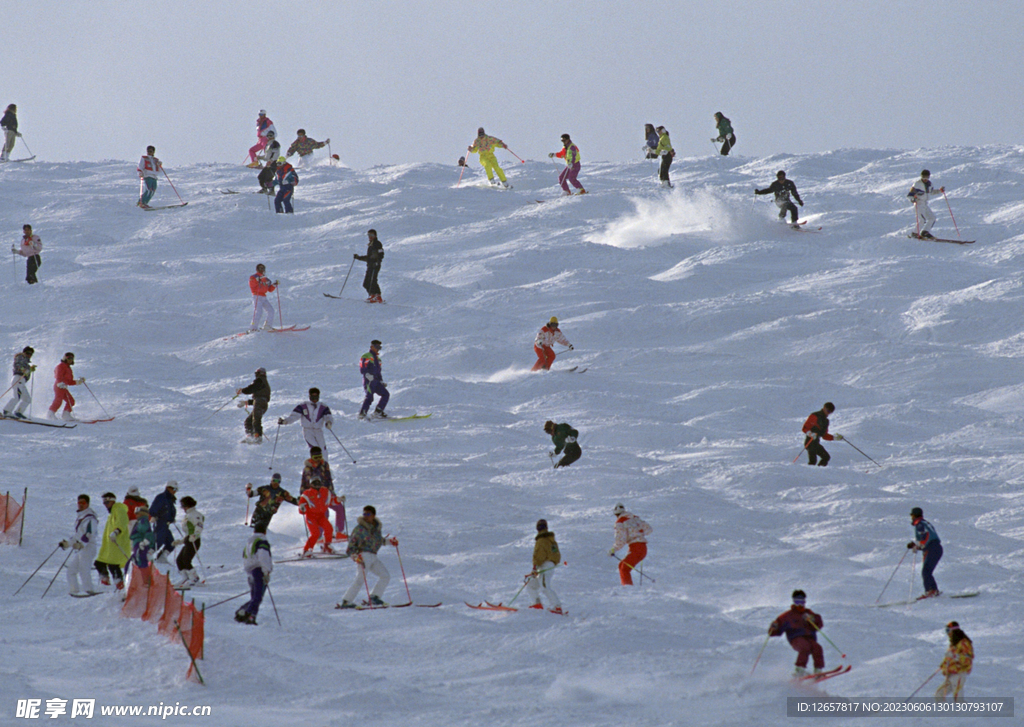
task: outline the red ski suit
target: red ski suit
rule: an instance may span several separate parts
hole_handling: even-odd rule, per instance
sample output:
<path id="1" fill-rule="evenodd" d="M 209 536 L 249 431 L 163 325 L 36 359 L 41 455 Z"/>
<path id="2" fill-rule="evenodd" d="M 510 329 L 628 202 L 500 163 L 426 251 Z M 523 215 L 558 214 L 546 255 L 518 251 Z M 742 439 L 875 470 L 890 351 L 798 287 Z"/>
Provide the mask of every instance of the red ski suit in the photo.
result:
<path id="1" fill-rule="evenodd" d="M 326 546 L 330 546 L 334 536 L 334 531 L 328 519 L 328 505 L 332 497 L 331 492 L 325 487 L 310 487 L 302 493 L 299 499 L 299 511 L 304 514 L 310 535 L 304 547 L 304 552 L 312 550 L 323 533 Z"/>
<path id="2" fill-rule="evenodd" d="M 61 361 L 54 370 L 55 382 L 53 388 L 55 396 L 53 402 L 48 410 L 55 413 L 63 402 L 66 411 L 70 412 L 73 408 L 76 402 L 69 389 L 57 386 L 62 383 L 67 387 L 69 387 L 77 384 L 70 365 L 63 361 Z"/>

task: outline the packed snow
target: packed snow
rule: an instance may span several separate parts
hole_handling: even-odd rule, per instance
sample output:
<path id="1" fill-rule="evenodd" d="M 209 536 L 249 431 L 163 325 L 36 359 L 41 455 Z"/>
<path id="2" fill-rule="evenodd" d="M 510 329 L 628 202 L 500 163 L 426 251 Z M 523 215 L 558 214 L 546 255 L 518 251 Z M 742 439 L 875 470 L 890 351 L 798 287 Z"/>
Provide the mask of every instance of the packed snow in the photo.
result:
<path id="1" fill-rule="evenodd" d="M 1002 146 L 899 150 L 844 149 L 820 154 L 677 159 L 671 191 L 660 187 L 653 162 L 591 163 L 582 142 L 585 196 L 560 198 L 550 160 L 505 164 L 513 191 L 491 190 L 474 160 L 457 187 L 459 168 L 427 163 L 358 170 L 325 164 L 300 172 L 293 215 L 272 215 L 251 170 L 222 164 L 164 165 L 188 207 L 142 212 L 133 162 L 8 164 L 0 168 L 1 209 L 12 244 L 28 222 L 44 242 L 39 285 L 27 286 L 20 256 L 4 278 L 0 335 L 5 366 L 26 344 L 36 348 L 34 417 L 51 401 L 52 369 L 67 350 L 97 397 L 75 390 L 79 418 L 116 415 L 112 422 L 63 430 L 0 422 L 5 458 L 0 491 L 29 489 L 23 546 L 0 546 L 0 723 L 13 724 L 18 699 L 95 698 L 98 705 L 210 704 L 217 725 L 782 725 L 788 696 L 905 698 L 938 667 L 948 643 L 942 626 L 955 618 L 975 643 L 967 697 L 1020 697 L 1024 536 L 1021 360 L 1024 356 L 1024 148 Z M 72 600 L 61 574 L 45 599 L 39 598 L 64 554 L 58 553 L 16 597 L 11 595 L 73 526 L 76 494 L 88 493 L 103 522 L 101 492 L 138 486 L 150 501 L 173 478 L 206 516 L 200 572 L 208 582 L 188 595 L 208 605 L 247 590 L 240 555 L 247 538 L 245 484 L 265 485 L 276 470 L 294 495 L 307 450 L 297 426 L 275 425 L 317 385 L 355 465 L 328 435 L 329 458 L 352 523 L 364 504 L 374 504 L 387 532 L 397 537 L 412 600 L 442 607 L 351 612 L 334 609 L 356 571 L 349 560 L 277 564 L 270 584 L 282 626 L 265 598 L 255 629 L 232 621 L 236 601 L 207 611 L 204 687 L 184 679 L 189 657 L 148 623 L 122 618 L 117 594 Z M 787 608 L 794 588 L 802 588 L 853 671 L 815 687 L 790 682 L 795 652 L 773 638 L 750 676 L 769 623 Z M 937 527 L 946 552 L 935 574 L 945 594 L 981 591 L 977 598 L 928 600 L 908 607 L 872 608 L 913 534 L 908 513 L 914 505 Z M 536 519 L 547 518 L 566 560 L 552 583 L 568 613 L 471 611 L 464 603 L 511 601 L 529 571 Z M 905 192 L 926 166 L 947 194 L 964 246 L 908 239 L 915 222 Z M 622 587 L 610 556 L 617 501 L 653 525 L 643 587 Z M 427 420 L 367 423 L 355 419 L 363 395 L 357 361 L 380 338 L 392 416 L 431 413 Z M 247 281 L 259 261 L 280 284 L 280 321 L 309 331 L 230 337 L 248 327 L 252 308 Z M 836 404 L 831 426 L 878 464 L 837 440 L 827 469 L 798 463 L 803 419 L 828 399 Z M 225 402 L 263 366 L 273 390 L 263 446 L 242 445 L 244 412 Z M 778 224 L 772 200 L 752 195 L 784 168 L 805 199 L 803 232 Z M 363 303 L 363 262 L 354 262 L 341 300 L 335 300 L 370 227 L 377 230 L 386 252 L 380 276 L 385 306 Z M 553 314 L 573 345 L 548 373 L 532 373 L 534 335 Z M 546 419 L 578 427 L 583 458 L 567 469 L 551 469 Z M 300 515 L 286 503 L 269 529 L 276 560 L 298 553 L 306 536 Z M 923 590 L 906 559 L 881 601 L 900 601 Z M 384 600 L 407 601 L 399 560 L 390 545 L 380 555 L 393 576 Z M 958 237 L 942 199 L 933 202 L 938 237 Z M 178 202 L 163 178 L 153 205 Z M 931 724 L 928 718 L 902 718 L 888 724 Z M 840 655 L 822 640 L 829 668 Z"/>

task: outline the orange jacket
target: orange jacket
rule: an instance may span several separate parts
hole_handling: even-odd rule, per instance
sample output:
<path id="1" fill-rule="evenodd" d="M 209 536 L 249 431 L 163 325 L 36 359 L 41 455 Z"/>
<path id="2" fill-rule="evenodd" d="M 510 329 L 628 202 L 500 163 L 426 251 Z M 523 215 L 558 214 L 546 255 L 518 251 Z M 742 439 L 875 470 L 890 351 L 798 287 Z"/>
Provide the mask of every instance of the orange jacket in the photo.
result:
<path id="1" fill-rule="evenodd" d="M 255 273 L 249 277 L 249 286 L 253 295 L 260 296 L 265 296 L 267 292 L 272 292 L 277 289 L 266 276 L 263 276 L 258 273 Z"/>
<path id="2" fill-rule="evenodd" d="M 328 506 L 332 496 L 331 492 L 325 487 L 316 488 L 310 487 L 302 493 L 299 499 L 299 511 L 307 517 L 317 518 L 327 516 Z"/>

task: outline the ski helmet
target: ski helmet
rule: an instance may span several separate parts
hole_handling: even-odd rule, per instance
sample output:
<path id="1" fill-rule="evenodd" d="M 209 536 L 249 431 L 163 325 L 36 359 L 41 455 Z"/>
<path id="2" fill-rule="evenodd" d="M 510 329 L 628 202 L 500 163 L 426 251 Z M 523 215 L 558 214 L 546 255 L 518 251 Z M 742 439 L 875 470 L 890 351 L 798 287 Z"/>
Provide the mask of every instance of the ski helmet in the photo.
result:
<path id="1" fill-rule="evenodd" d="M 380 348 L 382 345 L 381 341 L 375 339 L 371 341 L 371 347 L 375 347 Z"/>
<path id="2" fill-rule="evenodd" d="M 923 510 L 919 507 L 915 507 L 910 511 L 910 516 L 914 518 L 923 518 Z"/>
<path id="3" fill-rule="evenodd" d="M 260 376 L 265 377 L 267 373 L 266 369 L 262 367 L 260 367 L 255 371 L 255 375 L 259 377 Z"/>
<path id="4" fill-rule="evenodd" d="M 625 511 L 625 506 L 621 503 L 614 505 L 613 514 L 617 516 L 621 516 Z"/>
<path id="5" fill-rule="evenodd" d="M 287 162 L 286 157 L 282 156 L 280 156 L 277 161 L 278 164 L 283 164 Z"/>
<path id="6" fill-rule="evenodd" d="M 558 321 L 557 317 L 553 316 L 549 319 L 548 325 L 557 328 L 558 326 L 559 321 Z"/>

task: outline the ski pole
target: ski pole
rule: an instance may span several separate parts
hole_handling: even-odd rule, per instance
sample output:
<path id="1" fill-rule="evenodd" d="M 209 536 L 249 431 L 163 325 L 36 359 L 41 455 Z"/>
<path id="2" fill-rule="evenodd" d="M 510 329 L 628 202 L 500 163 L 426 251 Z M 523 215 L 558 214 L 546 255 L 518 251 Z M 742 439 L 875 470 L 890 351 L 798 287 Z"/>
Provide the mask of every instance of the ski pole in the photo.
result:
<path id="1" fill-rule="evenodd" d="M 206 566 L 202 562 L 198 552 L 198 548 L 195 548 L 194 555 L 200 566 L 205 570 Z M 187 544 L 187 540 L 181 530 L 176 523 L 171 523 L 174 525 L 175 529 L 182 537 L 182 539 L 186 541 L 185 544 Z M 121 553 L 124 554 L 123 548 Z M 120 550 L 120 546 L 118 543 L 118 547 Z"/>
<path id="2" fill-rule="evenodd" d="M 916 231 L 917 237 L 920 237 L 920 216 L 918 212 L 918 201 L 915 196 L 914 201 L 915 216 L 916 224 Z"/>
<path id="3" fill-rule="evenodd" d="M 808 438 L 804 445 L 802 449 L 796 456 L 792 461 L 791 464 L 795 464 L 800 457 L 807 449 L 812 439 Z"/>
<path id="4" fill-rule="evenodd" d="M 347 449 L 334 432 L 332 428 L 328 428 L 328 430 L 336 440 L 352 461 L 353 464 L 356 464 L 356 460 Z"/>
<path id="5" fill-rule="evenodd" d="M 861 450 L 854 444 L 844 437 L 842 441 L 844 441 L 865 457 L 881 468 L 883 467 L 876 461 Z"/>
<path id="6" fill-rule="evenodd" d="M 941 666 L 927 678 L 907 699 L 907 702 L 914 697 L 924 686 L 928 684 L 931 680 L 935 676 L 941 672 Z"/>
<path id="7" fill-rule="evenodd" d="M 28 145 L 23 136 L 18 137 L 21 138 L 23 144 L 26 148 L 27 149 L 30 156 L 34 156 L 31 151 L 31 150 Z"/>
<path id="8" fill-rule="evenodd" d="M 370 594 L 366 572 L 366 568 L 361 554 L 358 555 L 357 566 L 362 574 L 367 594 L 367 600 L 370 610 L 376 608 L 372 602 L 372 598 Z"/>
<path id="9" fill-rule="evenodd" d="M 917 552 L 915 548 L 912 557 L 912 568 L 909 585 L 908 596 L 908 601 L 913 601 L 913 591 L 914 581 L 916 566 L 916 556 Z"/>
<path id="10" fill-rule="evenodd" d="M 0 399 L 15 387 L 15 386 L 23 381 L 23 376 L 18 375 L 20 376 L 0 395 Z"/>
<path id="11" fill-rule="evenodd" d="M 245 519 L 243 524 L 248 526 L 249 522 L 250 497 L 247 492 L 246 501 L 246 512 Z M 251 488 L 251 483 L 249 483 L 249 487 Z"/>
<path id="12" fill-rule="evenodd" d="M 528 574 L 524 578 L 524 583 L 523 585 L 508 604 L 510 606 L 518 597 L 528 584 L 531 578 L 538 576 L 551 570 L 554 568 L 548 568 Z"/>
<path id="13" fill-rule="evenodd" d="M 847 659 L 846 654 L 841 651 L 828 636 L 824 633 L 822 629 L 816 625 L 813 621 L 807 621 L 815 630 L 825 638 L 828 643 L 833 646 L 840 655 L 842 659 Z"/>
<path id="14" fill-rule="evenodd" d="M 267 194 L 266 196 L 268 207 L 268 211 L 270 212 L 274 212 L 274 209 L 271 202 L 271 197 L 274 194 Z M 272 186 L 271 191 L 273 193 L 273 188 Z"/>
<path id="15" fill-rule="evenodd" d="M 943 196 L 949 210 L 953 223 L 958 235 L 958 238 L 963 239 L 959 231 L 957 224 L 947 197 L 943 187 L 942 192 Z"/>
<path id="16" fill-rule="evenodd" d="M 66 563 L 73 553 L 75 551 L 69 547 L 69 552 L 65 559 L 54 575 L 46 589 L 40 598 L 44 598 L 52 586 L 56 579 L 59 574 L 66 564 Z"/>
<path id="17" fill-rule="evenodd" d="M 519 160 L 520 162 L 525 164 L 525 161 L 511 150 L 506 147 L 506 150 Z"/>
<path id="18" fill-rule="evenodd" d="M 184 201 L 174 186 L 166 172 L 161 165 L 161 170 L 165 175 L 165 177 L 177 196 L 178 196 L 180 202 L 184 205 Z"/>
<path id="19" fill-rule="evenodd" d="M 653 583 L 656 583 L 655 579 L 645 574 L 640 570 L 631 564 L 620 558 L 616 555 L 611 556 L 616 559 L 620 563 L 625 563 L 628 567 L 641 576 L 641 583 L 643 578 L 647 578 L 649 580 Z"/>
<path id="20" fill-rule="evenodd" d="M 17 283 L 17 251 L 12 248 L 12 282 Z"/>
<path id="21" fill-rule="evenodd" d="M 349 278 L 351 272 L 353 268 L 355 260 L 354 256 L 347 274 L 339 292 L 339 297 L 341 296 Z"/>
<path id="22" fill-rule="evenodd" d="M 280 292 L 279 285 L 276 289 L 278 304 L 279 319 L 281 328 L 284 328 L 283 323 L 283 313 L 281 305 Z"/>
<path id="23" fill-rule="evenodd" d="M 250 592 L 247 590 L 237 595 L 223 600 L 216 603 L 211 606 L 203 608 L 205 612 L 215 607 L 249 594 Z"/>
<path id="24" fill-rule="evenodd" d="M 276 604 L 274 600 L 269 584 L 266 584 L 266 589 L 271 601 L 274 612 L 280 628 L 282 626 L 278 611 L 276 608 Z"/>
<path id="25" fill-rule="evenodd" d="M 458 188 L 460 184 L 465 170 L 468 165 L 468 161 L 467 159 L 466 163 L 461 166 L 459 178 L 456 185 L 456 188 Z"/>
<path id="26" fill-rule="evenodd" d="M 277 445 L 281 427 L 281 425 L 279 422 L 275 437 L 274 445 L 272 453 L 272 459 L 270 464 L 268 467 L 269 470 L 273 470 L 273 466 L 276 455 L 276 447 Z"/>
<path id="27" fill-rule="evenodd" d="M 224 408 L 238 397 L 238 394 L 236 394 L 215 410 L 211 415 L 204 419 L 199 422 L 201 424 L 206 422 L 210 420 L 213 416 Z"/>
<path id="28" fill-rule="evenodd" d="M 888 580 L 882 590 L 879 596 L 875 601 L 876 605 L 880 600 L 886 589 L 893 579 L 895 575 L 905 558 L 910 549 L 907 549 L 904 553 L 896 567 Z"/>
<path id="29" fill-rule="evenodd" d="M 396 541 L 395 548 L 403 578 L 403 581 L 407 592 L 408 602 L 412 603 L 411 593 L 410 593 L 407 580 L 399 549 Z"/>
<path id="30" fill-rule="evenodd" d="M 752 675 L 757 666 L 762 655 L 771 637 L 770 633 L 766 638 L 756 658 L 750 673 Z"/>
<path id="31" fill-rule="evenodd" d="M 59 543 L 55 548 L 44 560 L 32 573 L 13 595 L 17 595 L 24 587 L 45 565 L 48 561 L 56 552 L 60 547 Z"/>
<path id="32" fill-rule="evenodd" d="M 87 383 L 83 381 L 83 385 L 86 389 L 93 397 L 104 413 L 104 415 L 110 418 L 109 414 L 89 387 Z"/>
<path id="33" fill-rule="evenodd" d="M 34 397 L 34 386 L 35 380 L 34 376 L 31 380 L 30 389 L 29 414 L 30 419 L 31 418 L 33 409 Z"/>

